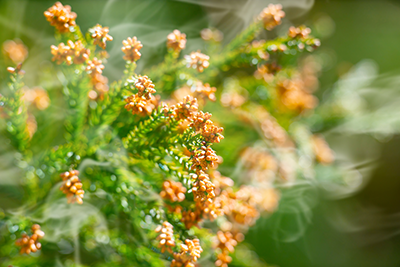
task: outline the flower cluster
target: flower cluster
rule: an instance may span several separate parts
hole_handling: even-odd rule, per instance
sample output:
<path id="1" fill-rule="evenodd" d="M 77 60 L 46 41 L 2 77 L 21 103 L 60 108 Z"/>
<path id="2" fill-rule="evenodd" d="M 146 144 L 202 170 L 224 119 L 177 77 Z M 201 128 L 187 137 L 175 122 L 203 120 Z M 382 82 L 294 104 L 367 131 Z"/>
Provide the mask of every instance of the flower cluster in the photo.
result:
<path id="1" fill-rule="evenodd" d="M 278 204 L 279 196 L 277 192 L 274 188 L 270 187 L 262 187 L 260 186 L 256 187 L 249 185 L 241 186 L 239 190 L 236 193 L 236 199 L 242 201 L 261 212 L 268 211 L 266 212 L 271 212 L 275 210 Z"/>
<path id="2" fill-rule="evenodd" d="M 90 80 L 94 90 L 89 91 L 89 98 L 94 99 L 96 99 L 100 94 L 100 98 L 102 98 L 104 94 L 108 92 L 109 89 L 108 84 L 108 78 L 102 75 L 103 70 L 104 66 L 101 60 L 96 57 L 92 59 L 87 61 L 87 63 L 86 70 L 89 75 L 91 79 L 92 80 Z"/>
<path id="3" fill-rule="evenodd" d="M 155 87 L 151 80 L 146 76 L 139 76 L 136 81 L 135 84 L 135 86 L 138 90 L 138 96 L 140 97 L 144 96 L 147 100 L 150 100 L 152 95 L 150 94 L 153 94 L 157 91 L 153 88 Z"/>
<path id="4" fill-rule="evenodd" d="M 194 152 L 192 158 L 192 164 L 191 169 L 197 172 L 191 176 L 194 180 L 192 190 L 195 197 L 195 201 L 202 202 L 207 200 L 210 202 L 215 196 L 214 190 L 216 186 L 211 181 L 208 174 L 206 172 L 210 167 L 214 168 L 219 159 L 214 150 L 207 144 L 209 143 L 218 142 L 223 137 L 220 133 L 223 129 L 216 126 L 213 123 L 210 119 L 211 115 L 212 114 L 200 112 L 192 114 L 191 122 L 190 126 L 201 134 L 205 140 L 202 142 L 202 146 L 195 151 Z"/>
<path id="5" fill-rule="evenodd" d="M 248 227 L 253 225 L 258 218 L 259 218 L 260 214 L 255 205 L 253 205 L 247 201 L 249 199 L 239 198 L 241 193 L 239 189 L 238 193 L 228 189 L 221 193 L 220 197 L 222 204 L 223 209 L 225 216 L 229 218 L 232 224 L 236 224 Z"/>
<path id="6" fill-rule="evenodd" d="M 109 28 L 107 27 L 103 27 L 99 24 L 96 25 L 96 26 L 88 30 L 94 40 L 94 45 L 98 45 L 103 49 L 107 48 L 106 47 L 106 41 L 112 41 L 113 39 L 113 37 L 108 34 L 109 32 Z"/>
<path id="7" fill-rule="evenodd" d="M 270 4 L 259 14 L 259 19 L 262 20 L 264 26 L 267 30 L 271 30 L 277 26 L 281 24 L 281 19 L 285 16 L 285 12 L 283 11 L 282 10 L 282 5 L 278 4 L 274 5 L 275 4 Z"/>
<path id="8" fill-rule="evenodd" d="M 197 205 L 196 209 L 192 210 L 186 210 L 182 211 L 182 217 L 181 221 L 184 223 L 186 228 L 189 229 L 195 226 L 199 227 L 198 224 L 201 221 L 202 217 L 202 212 L 203 206 L 198 207 Z"/>
<path id="9" fill-rule="evenodd" d="M 246 97 L 238 93 L 239 92 L 224 92 L 221 96 L 220 101 L 222 106 L 232 108 L 237 108 L 243 105 L 246 101 L 247 100 Z"/>
<path id="10" fill-rule="evenodd" d="M 271 82 L 274 78 L 274 74 L 280 70 L 281 68 L 280 66 L 275 63 L 266 63 L 268 64 L 263 64 L 259 66 L 258 67 L 254 74 L 255 78 L 259 79 L 263 79 L 262 78 L 267 82 Z"/>
<path id="11" fill-rule="evenodd" d="M 298 79 L 292 80 L 284 80 L 278 83 L 277 87 L 279 95 L 280 95 L 281 101 L 288 109 L 293 110 L 300 112 L 304 110 L 311 109 L 315 108 L 318 102 L 317 98 L 314 96 L 304 88 L 304 84 L 302 80 Z"/>
<path id="12" fill-rule="evenodd" d="M 125 109 L 131 112 L 135 115 L 137 114 L 140 115 L 148 115 L 152 113 L 152 112 L 158 104 L 158 103 L 157 99 L 153 96 L 148 100 L 144 97 L 137 94 L 134 94 L 124 99 L 127 104 L 125 104 Z"/>
<path id="13" fill-rule="evenodd" d="M 213 143 L 218 143 L 224 138 L 222 134 L 223 128 L 217 126 L 210 120 L 211 114 L 207 113 L 203 113 L 202 111 L 198 112 L 198 104 L 197 99 L 189 95 L 185 97 L 183 101 L 169 107 L 165 104 L 163 110 L 165 114 L 171 117 L 174 117 L 179 120 L 187 120 L 191 122 L 189 127 L 193 127 L 196 131 L 200 133 L 206 142 Z"/>
<path id="14" fill-rule="evenodd" d="M 95 57 L 91 60 L 88 60 L 86 68 L 86 71 L 92 76 L 96 75 L 97 74 L 102 74 L 103 68 L 104 70 L 104 65 L 103 65 L 101 60 L 100 60 Z"/>
<path id="15" fill-rule="evenodd" d="M 30 236 L 26 235 L 28 234 L 23 234 L 21 238 L 16 241 L 16 245 L 21 247 L 20 252 L 22 254 L 27 253 L 25 254 L 30 254 L 31 252 L 35 252 L 41 249 L 41 244 L 39 241 L 39 239 L 43 238 L 45 234 L 42 230 L 40 230 L 41 226 L 37 224 L 33 224 L 35 225 L 32 225 L 31 230 L 33 234 Z"/>
<path id="16" fill-rule="evenodd" d="M 53 26 L 60 32 L 63 33 L 68 32 L 70 31 L 70 27 L 76 26 L 76 24 L 75 20 L 77 16 L 76 12 L 71 12 L 71 7 L 68 5 L 63 6 L 60 2 L 56 2 L 55 4 L 46 11 L 45 10 L 44 14 L 46 18 L 50 23 Z"/>
<path id="17" fill-rule="evenodd" d="M 89 77 L 91 77 L 91 84 L 93 85 L 93 89 L 95 90 L 91 90 L 88 95 L 90 99 L 94 100 L 100 97 L 100 99 L 103 99 L 105 93 L 106 94 L 107 93 L 109 89 L 108 82 L 108 78 L 104 76 L 99 73 L 95 73 Z"/>
<path id="18" fill-rule="evenodd" d="M 219 171 L 215 170 L 214 170 L 210 172 L 210 177 L 212 180 L 215 186 L 215 191 L 216 195 L 220 195 L 221 191 L 226 188 L 232 187 L 234 185 L 234 181 L 230 178 L 222 175 Z"/>
<path id="19" fill-rule="evenodd" d="M 249 169 L 256 170 L 276 170 L 277 166 L 276 168 L 277 163 L 275 159 L 272 155 L 265 151 L 260 150 L 252 147 L 248 147 L 243 151 L 242 156 L 243 162 L 245 167 Z"/>
<path id="20" fill-rule="evenodd" d="M 82 64 L 88 61 L 90 53 L 90 50 L 86 48 L 80 40 L 73 42 L 70 40 L 69 39 L 67 43 L 70 48 L 71 53 L 73 57 L 73 63 L 76 64 Z"/>
<path id="21" fill-rule="evenodd" d="M 204 113 L 203 111 L 200 111 L 194 115 L 192 119 L 191 126 L 193 126 L 196 131 L 200 131 L 208 120 L 210 119 L 212 115 L 209 113 L 208 112 Z"/>
<path id="22" fill-rule="evenodd" d="M 197 51 L 198 52 L 193 52 L 189 55 L 185 55 L 185 59 L 187 64 L 187 67 L 190 68 L 197 69 L 198 72 L 203 72 L 209 65 L 209 61 L 210 57 Z"/>
<path id="23" fill-rule="evenodd" d="M 130 37 L 123 41 L 123 46 L 121 49 L 124 54 L 125 54 L 123 58 L 124 60 L 134 62 L 141 58 L 141 54 L 139 51 L 143 46 L 140 41 L 138 41 L 136 36 L 135 36 L 131 38 Z"/>
<path id="24" fill-rule="evenodd" d="M 174 253 L 173 258 L 174 258 L 171 263 L 171 267 L 195 267 L 195 264 L 203 251 L 202 246 L 201 248 L 199 239 L 192 239 L 194 240 L 185 239 L 185 244 L 181 244 L 181 251 L 178 253 Z"/>
<path id="25" fill-rule="evenodd" d="M 160 233 L 158 237 L 157 236 L 157 240 L 159 240 L 159 245 L 161 248 L 161 253 L 164 253 L 166 249 L 168 252 L 172 254 L 173 253 L 171 248 L 176 246 L 175 245 L 175 240 L 173 234 L 173 227 L 169 222 L 165 221 L 163 224 L 158 226 L 155 230 L 155 232 Z"/>
<path id="26" fill-rule="evenodd" d="M 62 177 L 63 181 L 62 185 L 59 189 L 65 194 L 66 194 L 68 201 L 68 203 L 75 203 L 82 204 L 83 202 L 82 200 L 84 196 L 84 190 L 82 190 L 82 183 L 78 176 L 79 175 L 79 171 L 75 170 L 70 170 L 72 171 L 62 173 L 60 176 Z"/>
<path id="27" fill-rule="evenodd" d="M 212 41 L 217 42 L 217 43 L 222 41 L 224 36 L 222 32 L 217 29 L 204 28 L 200 33 L 201 37 L 204 41 Z"/>
<path id="28" fill-rule="evenodd" d="M 195 92 L 195 97 L 205 97 L 209 99 L 211 101 L 216 101 L 216 98 L 215 93 L 217 89 L 215 87 L 211 87 L 209 83 L 207 83 L 203 84 L 202 82 L 198 81 L 196 84 L 194 94 Z"/>
<path id="29" fill-rule="evenodd" d="M 169 180 L 165 181 L 164 181 L 162 188 L 162 191 L 160 192 L 160 196 L 164 199 L 174 202 L 182 202 L 185 198 L 186 188 L 180 182 L 176 182 Z"/>
<path id="30" fill-rule="evenodd" d="M 61 43 L 57 46 L 52 45 L 51 48 L 51 53 L 53 56 L 52 61 L 56 61 L 57 65 L 65 62 L 67 65 L 71 65 L 72 63 L 77 64 L 82 64 L 89 60 L 90 50 L 85 48 L 81 41 L 79 40 L 75 42 L 68 40 L 67 45 L 63 43 Z"/>
<path id="31" fill-rule="evenodd" d="M 28 51 L 25 45 L 19 40 L 14 40 L 16 41 L 10 40 L 8 40 L 3 43 L 3 51 L 7 56 L 9 58 L 16 64 L 24 62 L 28 55 Z"/>
<path id="32" fill-rule="evenodd" d="M 65 62 L 67 65 L 71 65 L 72 63 L 72 59 L 71 48 L 63 43 L 61 43 L 57 46 L 52 45 L 51 48 L 51 53 L 53 56 L 52 61 L 56 61 L 57 64 L 60 64 Z"/>
<path id="33" fill-rule="evenodd" d="M 172 33 L 168 34 L 167 39 L 167 48 L 172 50 L 178 52 L 184 49 L 186 45 L 186 34 L 182 33 L 178 30 L 174 30 Z"/>
<path id="34" fill-rule="evenodd" d="M 177 120 L 191 120 L 192 117 L 196 114 L 198 110 L 198 106 L 197 99 L 192 97 L 193 96 L 188 96 L 184 97 L 183 101 L 171 106 L 169 110 L 174 118 L 175 116 Z"/>
<path id="35" fill-rule="evenodd" d="M 203 136 L 205 141 L 207 142 L 214 143 L 218 143 L 225 137 L 221 134 L 224 128 L 216 126 L 211 120 L 207 120 L 204 124 L 202 128 L 202 136 Z"/>
<path id="36" fill-rule="evenodd" d="M 217 89 L 215 87 L 211 87 L 208 83 L 203 84 L 201 81 L 197 81 L 194 85 L 190 86 L 184 86 L 175 91 L 172 95 L 172 99 L 174 103 L 179 101 L 184 98 L 184 97 L 189 95 L 198 100 L 199 107 L 200 106 L 204 106 L 205 103 L 207 99 L 214 102 L 216 99 L 215 93 Z"/>
<path id="37" fill-rule="evenodd" d="M 274 156 L 266 151 L 252 147 L 248 147 L 242 152 L 241 156 L 241 160 L 244 167 L 248 170 L 246 175 L 260 184 L 264 182 L 269 182 L 273 181 L 278 170 L 278 163 Z"/>
<path id="38" fill-rule="evenodd" d="M 203 146 L 201 147 L 196 151 L 194 153 L 192 160 L 193 163 L 191 168 L 197 171 L 202 171 L 200 170 L 206 171 L 209 167 L 213 168 L 215 166 L 219 159 L 214 150 L 209 146 L 206 147 L 206 142 L 203 142 Z"/>
<path id="39" fill-rule="evenodd" d="M 197 207 L 197 210 L 201 212 L 204 219 L 206 219 L 212 221 L 223 215 L 223 211 L 222 204 L 218 198 L 214 198 L 212 202 L 210 201 L 206 201 L 204 204 L 196 203 Z M 215 185 L 214 187 L 214 191 L 216 191 L 215 189 Z"/>
<path id="40" fill-rule="evenodd" d="M 235 247 L 238 243 L 238 242 L 234 237 L 234 235 L 230 232 L 226 232 L 218 231 L 216 237 L 214 241 L 214 247 L 219 249 L 220 250 L 217 256 L 217 260 L 214 264 L 218 267 L 227 267 L 228 265 L 232 260 L 232 259 L 229 255 L 229 253 L 233 253 Z"/>
<path id="41" fill-rule="evenodd" d="M 194 181 L 192 185 L 192 191 L 194 196 L 194 200 L 198 203 L 210 202 L 210 204 L 215 197 L 215 191 L 214 193 L 215 186 L 211 181 L 208 174 L 201 170 L 200 170 L 191 176 Z"/>
<path id="42" fill-rule="evenodd" d="M 125 109 L 133 113 L 131 114 L 147 115 L 151 114 L 153 110 L 157 107 L 158 103 L 158 99 L 153 95 L 156 91 L 152 82 L 147 76 L 139 76 L 135 78 L 137 79 L 133 79 L 135 88 L 139 89 L 137 93 L 125 98 L 126 106 L 125 104 Z"/>
<path id="43" fill-rule="evenodd" d="M 311 33 L 311 29 L 302 25 L 304 26 L 296 27 L 292 26 L 290 27 L 288 32 L 288 36 L 292 38 L 303 38 L 303 39 L 308 37 Z"/>
<path id="44" fill-rule="evenodd" d="M 285 130 L 279 124 L 275 118 L 266 111 L 266 109 L 260 106 L 256 108 L 257 119 L 260 123 L 260 126 L 265 138 L 272 141 L 276 146 L 283 146 L 287 145 L 291 142 L 290 141 Z"/>

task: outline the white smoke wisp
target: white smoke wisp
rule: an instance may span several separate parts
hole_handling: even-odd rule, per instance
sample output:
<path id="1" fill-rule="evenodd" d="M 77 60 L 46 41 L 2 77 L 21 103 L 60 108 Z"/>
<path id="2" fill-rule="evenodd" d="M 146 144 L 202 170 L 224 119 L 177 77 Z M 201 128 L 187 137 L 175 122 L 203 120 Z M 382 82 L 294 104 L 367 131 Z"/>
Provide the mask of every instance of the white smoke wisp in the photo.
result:
<path id="1" fill-rule="evenodd" d="M 303 15 L 311 9 L 314 3 L 314 0 L 279 0 L 275 1 L 265 0 L 243 0 L 235 1 L 225 0 L 221 1 L 205 0 L 200 1 L 192 0 L 177 0 L 183 2 L 190 3 L 202 6 L 206 10 L 210 23 L 216 27 L 220 26 L 222 31 L 227 32 L 227 35 L 236 34 L 246 28 L 260 12 L 264 8 L 271 4 L 281 4 L 285 10 L 286 16 L 289 20 L 294 19 Z M 228 25 L 228 21 L 233 22 L 232 25 Z"/>
<path id="2" fill-rule="evenodd" d="M 317 188 L 312 181 L 298 181 L 296 184 L 286 188 L 281 188 L 283 192 L 278 211 L 269 218 L 267 223 L 272 227 L 273 238 L 281 242 L 294 242 L 303 236 L 308 227 L 312 223 L 313 213 L 313 208 L 317 205 L 319 196 Z"/>
<path id="3" fill-rule="evenodd" d="M 393 136 L 400 133 L 400 76 L 398 72 L 379 74 L 378 67 L 374 61 L 364 60 L 357 64 L 344 76 L 336 83 L 331 93 L 331 99 L 348 114 L 347 119 L 342 123 L 324 134 L 336 154 L 337 162 L 350 171 L 357 171 L 355 186 L 346 188 L 338 186 L 328 185 L 325 189 L 329 196 L 334 199 L 348 197 L 358 192 L 369 182 L 369 178 L 378 165 L 382 155 L 382 144 L 391 140 Z M 329 209 L 326 213 L 332 226 L 340 232 L 351 234 L 356 237 L 361 246 L 375 244 L 389 239 L 400 234 L 399 214 L 386 212 L 380 208 L 354 201 L 346 201 L 346 205 L 329 205 Z"/>
<path id="4" fill-rule="evenodd" d="M 118 77 L 119 70 L 118 66 L 122 64 L 122 59 L 120 56 L 120 45 L 122 41 L 128 37 L 137 36 L 144 46 L 142 50 L 144 55 L 138 63 L 138 71 L 142 70 L 144 66 L 148 66 L 148 61 L 165 48 L 166 37 L 174 28 L 174 18 L 167 14 L 168 4 L 173 2 L 164 1 L 157 1 L 156 6 L 153 1 L 140 2 L 134 1 L 130 2 L 109 0 L 104 6 L 103 11 L 100 17 L 100 22 L 105 25 L 110 26 L 110 34 L 115 38 L 111 45 L 109 65 L 108 63 L 106 71 L 114 77 Z M 199 7 L 199 11 L 203 11 L 206 16 L 198 16 L 190 19 L 178 27 L 180 31 L 187 34 L 188 43 L 186 48 L 182 53 L 187 53 L 194 50 L 201 49 L 204 43 L 199 34 L 202 29 L 206 27 L 214 27 L 221 31 L 224 35 L 224 42 L 227 43 L 253 22 L 254 18 L 269 4 L 282 4 L 284 9 L 287 14 L 285 20 L 291 20 L 303 15 L 309 11 L 314 4 L 314 0 L 288 0 L 270 1 L 260 0 L 222 1 L 204 0 L 200 1 L 188 0 L 179 0 L 178 2 Z M 162 18 L 166 21 L 163 26 L 155 26 Z M 115 13 L 120 14 L 117 22 L 115 18 Z M 122 14 L 121 10 L 127 10 Z M 183 8 L 181 12 L 186 12 Z"/>
<path id="5" fill-rule="evenodd" d="M 400 110 L 398 107 L 400 103 L 400 75 L 392 74 L 388 74 L 378 75 L 376 65 L 373 61 L 365 60 L 355 66 L 344 79 L 340 80 L 337 84 L 337 91 L 345 93 L 347 95 L 342 95 L 340 100 L 342 107 L 353 113 L 351 117 L 344 123 L 333 129 L 330 133 L 367 134 L 371 134 L 379 140 L 383 141 L 400 131 Z"/>
<path id="6" fill-rule="evenodd" d="M 342 192 L 337 191 L 337 196 L 344 197 L 356 192 L 365 185 L 381 154 L 380 147 L 380 143 L 390 140 L 393 135 L 400 133 L 400 76 L 395 74 L 387 74 L 379 75 L 377 66 L 372 60 L 364 60 L 356 65 L 342 78 L 335 84 L 331 96 L 332 101 L 347 114 L 345 121 L 324 134 L 336 154 L 337 163 L 343 166 L 344 169 L 358 171 L 359 181 L 357 182 L 359 186 L 355 186 L 352 190 L 346 189 Z"/>
<path id="7" fill-rule="evenodd" d="M 396 236 L 400 235 L 400 213 L 389 213 L 377 207 L 364 205 L 358 202 L 348 202 L 344 205 L 329 205 L 329 211 L 327 211 L 330 224 L 334 228 L 339 232 L 350 234 L 355 238 L 360 246 L 368 246 L 386 241 Z"/>

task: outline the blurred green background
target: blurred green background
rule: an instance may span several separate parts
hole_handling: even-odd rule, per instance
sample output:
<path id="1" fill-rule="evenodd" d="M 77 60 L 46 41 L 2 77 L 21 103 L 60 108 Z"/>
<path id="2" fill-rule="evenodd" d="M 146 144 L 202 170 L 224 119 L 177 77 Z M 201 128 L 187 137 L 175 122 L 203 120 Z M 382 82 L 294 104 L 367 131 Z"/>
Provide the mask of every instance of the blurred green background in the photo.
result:
<path id="1" fill-rule="evenodd" d="M 253 229 L 248 236 L 252 241 L 258 253 L 269 262 L 282 266 L 325 266 L 329 267 L 346 266 L 400 266 L 400 206 L 400 181 L 399 177 L 400 163 L 400 138 L 395 135 L 384 144 L 364 135 L 354 136 L 342 136 L 328 140 L 335 139 L 334 147 L 344 143 L 363 143 L 367 150 L 377 153 L 376 160 L 359 167 L 371 168 L 370 176 L 360 190 L 346 197 L 332 199 L 322 192 L 313 192 L 308 195 L 316 198 L 309 224 L 301 237 L 292 242 L 281 242 L 278 238 L 274 238 L 278 227 L 266 220 L 258 222 L 258 227 Z M 335 81 L 355 64 L 365 59 L 372 59 L 376 64 L 381 75 L 397 75 L 397 80 L 400 73 L 399 61 L 400 57 L 400 1 L 381 1 L 316 1 L 310 12 L 295 21 L 295 23 L 311 23 L 322 16 L 327 15 L 334 22 L 334 30 L 330 36 L 323 39 L 319 53 L 326 53 L 330 66 L 323 71 L 320 80 L 321 86 L 318 93 L 321 97 L 325 91 L 332 87 Z M 280 227 L 289 233 L 297 232 L 292 225 L 297 225 L 300 215 L 284 216 Z"/>
<path id="2" fill-rule="evenodd" d="M 269 218 L 262 218 L 247 236 L 257 254 L 270 264 L 283 267 L 289 266 L 330 267 L 400 266 L 400 163 L 400 137 L 393 135 L 383 141 L 364 134 L 349 135 L 333 133 L 328 138 L 334 150 L 348 145 L 356 153 L 373 153 L 375 157 L 356 168 L 367 169 L 363 184 L 357 191 L 344 195 L 329 194 L 318 186 L 300 186 L 282 200 L 281 205 L 303 205 L 307 208 L 288 213 L 278 212 Z M 176 27 L 188 35 L 187 52 L 202 47 L 199 31 L 211 25 L 223 31 L 227 41 L 244 28 L 254 15 L 260 12 L 259 6 L 268 6 L 269 1 L 200 1 L 115 1 L 83 0 L 77 1 L 61 1 L 65 4 L 69 4 L 78 15 L 78 23 L 84 31 L 98 23 L 110 27 L 110 32 L 114 39 L 108 46 L 111 57 L 104 73 L 112 80 L 117 79 L 124 65 L 119 49 L 122 40 L 128 36 L 137 35 L 144 45 L 140 68 L 160 62 L 165 51 L 165 36 Z M 322 41 L 322 46 L 316 53 L 325 60 L 320 79 L 320 89 L 317 94 L 321 99 L 340 77 L 362 60 L 369 59 L 376 63 L 380 75 L 400 76 L 400 2 L 380 0 L 372 1 L 305 1 L 281 1 L 290 21 L 295 25 L 306 24 L 314 28 Z M 50 54 L 50 45 L 54 43 L 53 30 L 43 16 L 43 11 L 52 5 L 55 1 L 36 1 L 0 0 L 0 44 L 9 39 L 20 38 L 29 47 L 29 57 L 24 66 L 27 86 L 32 87 L 43 82 L 37 72 L 49 66 Z M 0 78 L 3 84 L 6 76 L 5 63 L 2 56 L 0 62 Z"/>

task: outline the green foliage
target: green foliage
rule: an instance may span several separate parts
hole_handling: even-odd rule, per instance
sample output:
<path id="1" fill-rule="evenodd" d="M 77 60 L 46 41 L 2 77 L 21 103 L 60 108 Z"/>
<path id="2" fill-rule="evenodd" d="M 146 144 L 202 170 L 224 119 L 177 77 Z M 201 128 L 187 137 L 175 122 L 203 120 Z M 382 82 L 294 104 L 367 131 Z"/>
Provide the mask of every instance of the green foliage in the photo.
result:
<path id="1" fill-rule="evenodd" d="M 23 75 L 24 74 L 15 73 L 11 75 L 11 81 L 9 84 L 8 98 L 2 97 L 0 100 L 4 109 L 6 110 L 6 129 L 13 145 L 21 152 L 25 152 L 29 145 L 30 138 L 29 133 L 27 129 L 27 120 L 28 116 L 26 107 L 22 99 L 24 94 L 22 90 L 23 84 L 21 80 Z"/>

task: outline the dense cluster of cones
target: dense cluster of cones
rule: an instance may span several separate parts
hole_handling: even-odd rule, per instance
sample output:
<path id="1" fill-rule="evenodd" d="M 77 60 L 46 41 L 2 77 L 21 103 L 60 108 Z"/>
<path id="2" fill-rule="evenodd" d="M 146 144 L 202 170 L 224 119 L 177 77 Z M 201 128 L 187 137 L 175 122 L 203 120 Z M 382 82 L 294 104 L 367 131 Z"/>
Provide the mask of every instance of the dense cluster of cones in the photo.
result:
<path id="1" fill-rule="evenodd" d="M 36 224 L 34 224 L 31 228 L 31 230 L 33 234 L 30 236 L 26 235 L 28 234 L 23 234 L 21 238 L 16 241 L 16 245 L 21 247 L 20 252 L 22 254 L 27 253 L 25 254 L 30 254 L 31 252 L 35 252 L 41 249 L 42 245 L 39 241 L 39 239 L 43 238 L 45 234 L 41 229 L 40 231 L 40 225 Z"/>
<path id="2" fill-rule="evenodd" d="M 62 173 L 60 176 L 62 177 L 63 181 L 62 185 L 60 188 L 64 194 L 66 194 L 67 199 L 69 204 L 70 203 L 74 203 L 83 204 L 84 190 L 82 190 L 82 183 L 78 176 L 79 175 L 79 171 L 75 170 L 70 170 L 72 171 Z"/>

